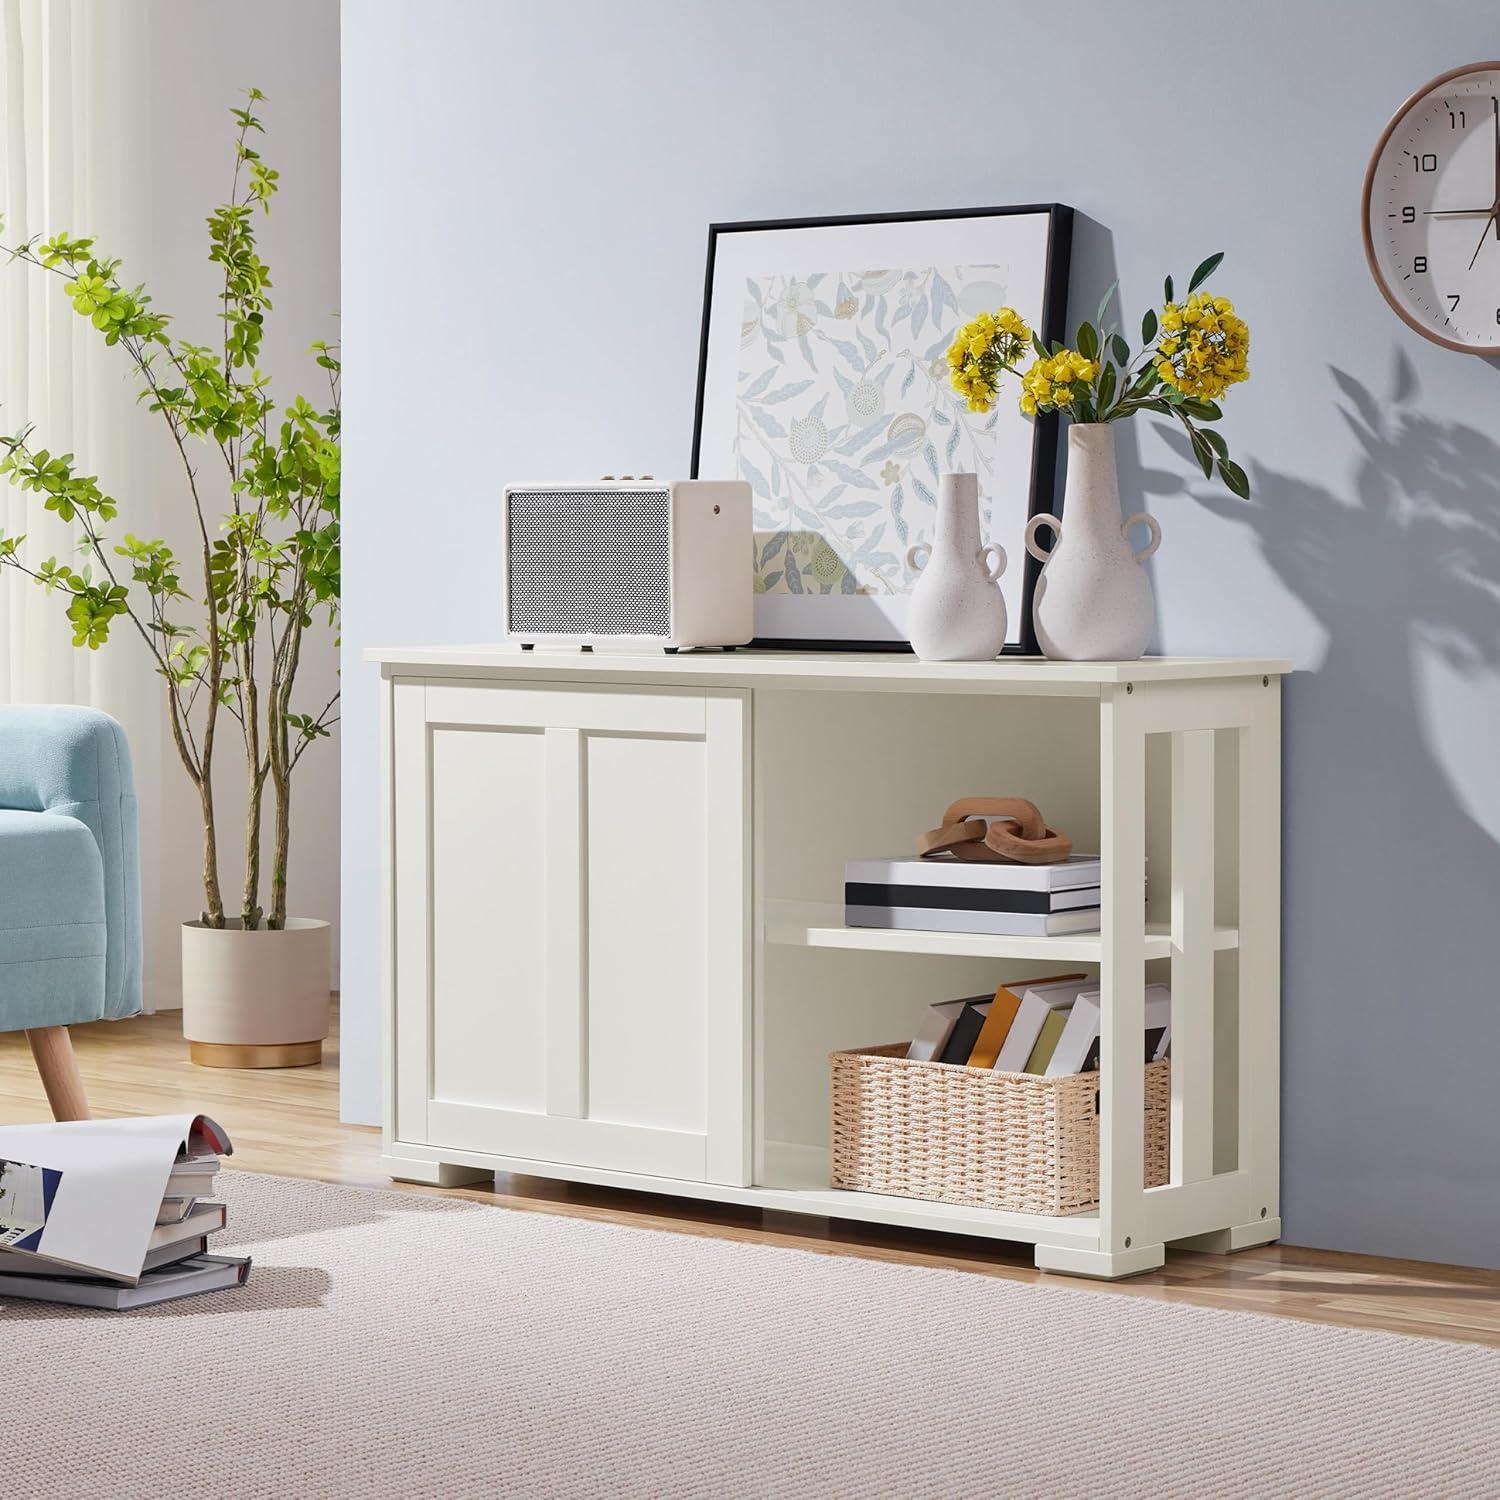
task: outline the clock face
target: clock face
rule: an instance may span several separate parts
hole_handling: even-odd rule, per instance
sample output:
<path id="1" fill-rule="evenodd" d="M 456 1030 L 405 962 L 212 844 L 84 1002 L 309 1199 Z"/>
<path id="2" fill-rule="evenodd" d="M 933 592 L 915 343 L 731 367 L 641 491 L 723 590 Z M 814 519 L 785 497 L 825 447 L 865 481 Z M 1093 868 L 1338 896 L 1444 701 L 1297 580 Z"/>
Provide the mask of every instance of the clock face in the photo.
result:
<path id="1" fill-rule="evenodd" d="M 1364 191 L 1365 243 L 1371 271 L 1392 308 L 1419 333 L 1451 349 L 1484 354 L 1500 353 L 1500 63 L 1484 63 L 1447 74 L 1422 89 L 1397 113 L 1371 160 Z"/>

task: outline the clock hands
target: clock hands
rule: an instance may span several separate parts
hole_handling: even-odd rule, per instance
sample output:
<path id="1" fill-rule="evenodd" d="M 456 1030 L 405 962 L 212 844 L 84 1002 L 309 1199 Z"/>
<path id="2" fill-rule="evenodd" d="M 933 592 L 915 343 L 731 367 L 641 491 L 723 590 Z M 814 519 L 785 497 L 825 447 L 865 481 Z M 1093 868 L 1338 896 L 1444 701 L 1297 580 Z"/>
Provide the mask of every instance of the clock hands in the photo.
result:
<path id="1" fill-rule="evenodd" d="M 1472 270 L 1477 260 L 1478 255 L 1488 237 L 1491 224 L 1495 222 L 1500 208 L 1500 201 L 1490 210 L 1483 227 L 1480 239 L 1467 269 Z"/>
<path id="2" fill-rule="evenodd" d="M 1491 224 L 1495 226 L 1497 241 L 1500 241 L 1500 99 L 1492 98 L 1494 129 L 1494 201 L 1489 211 L 1478 243 L 1468 269 L 1472 270 L 1478 255 L 1488 237 Z"/>
<path id="3" fill-rule="evenodd" d="M 1423 210 L 1424 216 L 1482 216 L 1489 217 L 1493 211 L 1493 206 L 1487 208 L 1483 207 L 1470 209 L 1456 210 Z"/>
<path id="4" fill-rule="evenodd" d="M 1472 271 L 1478 255 L 1488 237 L 1491 224 L 1495 223 L 1500 226 L 1500 195 L 1496 200 L 1489 211 L 1480 238 L 1470 262 L 1468 269 Z M 1497 238 L 1500 238 L 1500 229 L 1497 229 Z"/>

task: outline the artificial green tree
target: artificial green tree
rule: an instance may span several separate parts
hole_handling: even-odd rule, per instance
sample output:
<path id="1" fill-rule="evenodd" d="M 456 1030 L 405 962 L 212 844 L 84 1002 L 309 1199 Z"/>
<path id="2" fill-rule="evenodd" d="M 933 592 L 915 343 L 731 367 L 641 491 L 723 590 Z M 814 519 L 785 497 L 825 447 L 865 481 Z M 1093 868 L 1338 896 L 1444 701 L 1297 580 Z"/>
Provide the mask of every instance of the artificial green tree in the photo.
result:
<path id="1" fill-rule="evenodd" d="M 92 239 L 61 234 L 4 247 L 10 260 L 58 279 L 74 310 L 128 360 L 142 402 L 166 424 L 182 470 L 181 496 L 194 530 L 193 555 L 180 557 L 161 539 L 106 535 L 121 506 L 92 475 L 79 473 L 73 455 L 40 447 L 30 426 L 0 440 L 0 473 L 76 530 L 78 560 L 28 560 L 24 536 L 0 536 L 0 565 L 29 576 L 64 600 L 75 647 L 98 649 L 121 619 L 134 626 L 164 682 L 173 744 L 199 799 L 203 831 L 204 925 L 224 927 L 213 777 L 222 714 L 234 721 L 242 736 L 247 787 L 246 859 L 238 916 L 246 928 L 285 926 L 293 773 L 306 749 L 337 722 L 338 694 L 316 712 L 302 711 L 293 698 L 306 633 L 321 619 L 336 629 L 340 594 L 340 363 L 336 344 L 319 341 L 310 350 L 327 381 L 327 399 L 317 406 L 300 395 L 279 408 L 259 363 L 272 280 L 255 244 L 254 216 L 269 212 L 279 179 L 250 142 L 264 127 L 254 112 L 265 96 L 252 87 L 236 120 L 231 195 L 208 216 L 209 259 L 222 268 L 221 338 L 213 347 L 179 339 L 143 287 L 123 284 L 120 261 L 101 255 Z M 269 911 L 261 906 L 262 812 L 269 782 L 274 814 Z M 203 464 L 222 466 L 224 507 L 214 506 Z"/>

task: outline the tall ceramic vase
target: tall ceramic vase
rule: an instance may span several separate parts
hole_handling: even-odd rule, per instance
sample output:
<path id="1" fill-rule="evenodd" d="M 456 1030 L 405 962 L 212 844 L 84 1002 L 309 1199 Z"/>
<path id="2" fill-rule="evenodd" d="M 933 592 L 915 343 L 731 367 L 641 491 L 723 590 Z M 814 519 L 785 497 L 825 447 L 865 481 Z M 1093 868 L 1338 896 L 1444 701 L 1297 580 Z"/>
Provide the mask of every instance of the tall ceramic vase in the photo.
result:
<path id="1" fill-rule="evenodd" d="M 1161 530 L 1155 519 L 1143 511 L 1122 521 L 1113 429 L 1108 423 L 1083 423 L 1069 427 L 1067 468 L 1062 518 L 1038 514 L 1025 529 L 1027 550 L 1045 564 L 1033 595 L 1033 618 L 1038 641 L 1046 657 L 1059 660 L 1134 660 L 1144 652 L 1152 631 L 1155 604 L 1149 578 L 1140 564 L 1160 546 Z M 1128 534 L 1137 524 L 1149 527 L 1150 539 L 1140 551 L 1133 551 Z M 1043 551 L 1036 535 L 1045 526 L 1055 533 L 1050 550 Z"/>
<path id="2" fill-rule="evenodd" d="M 907 616 L 908 637 L 915 653 L 922 659 L 936 661 L 989 660 L 997 656 L 1005 645 L 1008 624 L 1005 602 L 997 583 L 1008 561 L 998 544 L 980 545 L 978 481 L 975 474 L 943 474 L 939 480 L 933 544 L 917 543 L 907 551 L 907 566 L 920 574 L 912 591 Z"/>

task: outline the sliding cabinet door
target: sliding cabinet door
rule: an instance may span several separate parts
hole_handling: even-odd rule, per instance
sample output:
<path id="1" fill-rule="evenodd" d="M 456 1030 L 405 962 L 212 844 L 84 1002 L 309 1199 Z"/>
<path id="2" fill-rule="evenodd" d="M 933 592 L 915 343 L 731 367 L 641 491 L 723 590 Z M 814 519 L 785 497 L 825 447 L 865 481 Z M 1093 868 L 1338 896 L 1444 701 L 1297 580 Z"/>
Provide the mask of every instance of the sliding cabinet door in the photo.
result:
<path id="1" fill-rule="evenodd" d="M 457 680 L 425 680 L 395 685 L 396 879 L 396 1138 L 541 1162 L 561 1162 L 727 1184 L 748 1182 L 748 695 L 735 692 L 512 686 Z"/>

